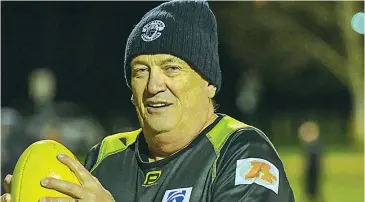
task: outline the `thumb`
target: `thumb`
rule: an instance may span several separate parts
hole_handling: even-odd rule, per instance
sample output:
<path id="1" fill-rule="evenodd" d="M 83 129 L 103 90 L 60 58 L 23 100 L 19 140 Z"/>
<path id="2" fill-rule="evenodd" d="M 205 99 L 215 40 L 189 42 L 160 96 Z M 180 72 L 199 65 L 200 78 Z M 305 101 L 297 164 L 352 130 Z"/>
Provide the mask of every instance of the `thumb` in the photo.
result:
<path id="1" fill-rule="evenodd" d="M 9 174 L 5 177 L 4 182 L 4 188 L 7 193 L 10 193 L 11 189 L 11 187 L 12 175 Z"/>
<path id="2" fill-rule="evenodd" d="M 1 196 L 1 202 L 11 202 L 11 195 L 7 193 Z"/>

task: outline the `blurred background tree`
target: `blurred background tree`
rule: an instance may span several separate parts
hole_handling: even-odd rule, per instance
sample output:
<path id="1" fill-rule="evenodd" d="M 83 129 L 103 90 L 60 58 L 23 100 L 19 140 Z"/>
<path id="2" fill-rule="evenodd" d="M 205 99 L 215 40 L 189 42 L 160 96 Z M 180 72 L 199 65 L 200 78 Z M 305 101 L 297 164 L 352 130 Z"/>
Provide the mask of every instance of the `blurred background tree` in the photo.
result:
<path id="1" fill-rule="evenodd" d="M 270 85 L 281 86 L 289 91 L 283 82 L 308 69 L 315 67 L 325 68 L 334 75 L 337 80 L 349 91 L 351 98 L 351 110 L 347 135 L 353 145 L 363 149 L 364 135 L 364 69 L 363 48 L 364 40 L 363 35 L 357 33 L 351 29 L 351 19 L 354 14 L 362 10 L 364 2 L 277 2 L 256 1 L 252 2 L 244 2 L 216 3 L 217 19 L 221 21 L 220 26 L 221 40 L 229 46 L 230 52 L 241 64 L 247 64 L 247 67 L 237 66 L 247 71 L 240 71 L 244 73 L 260 70 L 262 77 L 272 77 L 265 80 L 270 81 Z M 308 87 L 294 87 L 295 93 L 309 96 L 321 91 L 332 91 L 339 86 L 332 84 L 322 75 L 318 77 L 312 77 L 309 83 L 303 85 Z M 247 93 L 247 88 L 241 88 L 242 94 Z M 286 72 L 281 75 L 276 72 Z M 303 92 L 309 89 L 312 92 Z"/>

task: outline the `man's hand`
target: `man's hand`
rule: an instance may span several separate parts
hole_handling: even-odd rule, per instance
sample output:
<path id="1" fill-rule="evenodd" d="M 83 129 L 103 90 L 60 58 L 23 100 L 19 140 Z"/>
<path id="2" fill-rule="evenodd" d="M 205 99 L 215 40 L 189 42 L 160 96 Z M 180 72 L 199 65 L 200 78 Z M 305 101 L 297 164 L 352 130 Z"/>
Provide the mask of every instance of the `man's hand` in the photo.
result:
<path id="1" fill-rule="evenodd" d="M 10 202 L 11 200 L 11 195 L 8 193 L 10 193 L 11 183 L 12 175 L 9 174 L 5 177 L 4 182 L 4 188 L 6 192 L 5 194 L 1 196 L 1 202 Z"/>
<path id="2" fill-rule="evenodd" d="M 103 187 L 97 179 L 93 176 L 76 160 L 71 158 L 66 155 L 61 154 L 57 156 L 60 161 L 71 169 L 75 174 L 82 185 L 79 185 L 69 182 L 52 178 L 47 178 L 43 179 L 41 183 L 43 187 L 55 190 L 65 194 L 73 198 L 74 199 L 67 198 L 45 197 L 40 199 L 40 202 L 102 202 L 115 202 L 111 194 L 106 190 Z"/>

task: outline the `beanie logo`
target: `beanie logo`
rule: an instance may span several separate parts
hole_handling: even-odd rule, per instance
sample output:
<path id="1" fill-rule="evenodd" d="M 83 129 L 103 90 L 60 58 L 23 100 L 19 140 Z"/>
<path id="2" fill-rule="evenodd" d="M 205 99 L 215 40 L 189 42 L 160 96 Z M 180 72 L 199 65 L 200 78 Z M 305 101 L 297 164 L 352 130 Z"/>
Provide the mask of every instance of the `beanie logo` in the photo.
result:
<path id="1" fill-rule="evenodd" d="M 164 30 L 165 26 L 165 25 L 162 21 L 158 20 L 154 20 L 146 24 L 142 29 L 142 33 L 141 37 L 144 41 L 149 42 L 154 40 L 161 36 L 161 32 L 160 31 Z"/>

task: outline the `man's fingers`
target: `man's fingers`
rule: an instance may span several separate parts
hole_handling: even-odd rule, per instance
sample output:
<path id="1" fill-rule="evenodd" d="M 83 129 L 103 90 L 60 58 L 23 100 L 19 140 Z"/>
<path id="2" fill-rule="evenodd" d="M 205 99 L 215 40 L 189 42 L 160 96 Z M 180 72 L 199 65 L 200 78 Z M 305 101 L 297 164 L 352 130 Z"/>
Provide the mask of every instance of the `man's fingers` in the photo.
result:
<path id="1" fill-rule="evenodd" d="M 55 190 L 59 192 L 63 193 L 71 197 L 76 198 L 81 198 L 86 194 L 81 186 L 67 181 L 55 179 L 53 178 L 46 178 L 41 181 L 41 185 L 44 187 Z"/>
<path id="2" fill-rule="evenodd" d="M 97 184 L 101 186 L 102 186 L 100 182 L 96 177 L 92 176 L 92 177 Z"/>
<path id="3" fill-rule="evenodd" d="M 5 177 L 4 182 L 4 188 L 7 193 L 10 193 L 11 183 L 12 175 L 9 174 Z"/>
<path id="4" fill-rule="evenodd" d="M 1 202 L 11 202 L 11 195 L 7 193 L 1 196 Z"/>
<path id="5" fill-rule="evenodd" d="M 73 171 L 80 182 L 81 184 L 85 184 L 85 183 L 94 181 L 91 174 L 87 171 L 81 163 L 75 159 L 72 158 L 64 154 L 61 154 L 56 157 L 60 160 L 58 161 L 60 161 L 67 166 Z"/>
<path id="6" fill-rule="evenodd" d="M 75 199 L 69 198 L 52 197 L 51 197 L 44 197 L 40 199 L 39 202 L 75 202 Z"/>

